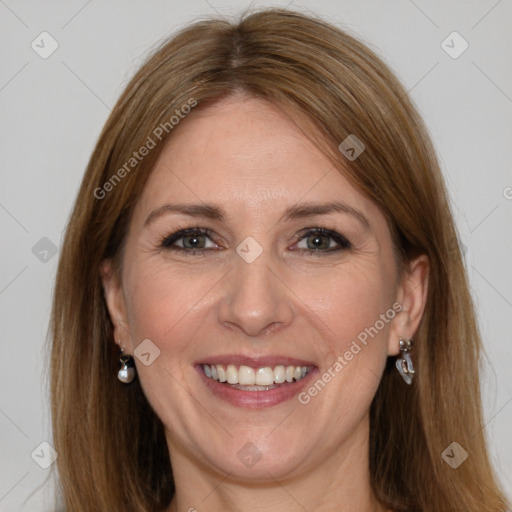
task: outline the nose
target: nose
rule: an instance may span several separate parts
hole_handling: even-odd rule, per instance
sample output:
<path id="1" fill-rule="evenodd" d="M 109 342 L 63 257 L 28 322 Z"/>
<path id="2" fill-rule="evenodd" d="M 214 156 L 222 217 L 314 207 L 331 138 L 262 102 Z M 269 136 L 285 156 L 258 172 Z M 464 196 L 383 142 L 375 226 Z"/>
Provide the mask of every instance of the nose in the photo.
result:
<path id="1" fill-rule="evenodd" d="M 253 263 L 248 263 L 240 257 L 236 256 L 233 268 L 226 280 L 222 291 L 223 295 L 219 308 L 218 319 L 223 325 L 239 329 L 248 336 L 253 337 L 264 336 L 290 325 L 294 315 L 294 311 L 292 298 L 293 294 L 277 271 L 278 265 L 272 265 L 269 257 L 263 252 Z"/>

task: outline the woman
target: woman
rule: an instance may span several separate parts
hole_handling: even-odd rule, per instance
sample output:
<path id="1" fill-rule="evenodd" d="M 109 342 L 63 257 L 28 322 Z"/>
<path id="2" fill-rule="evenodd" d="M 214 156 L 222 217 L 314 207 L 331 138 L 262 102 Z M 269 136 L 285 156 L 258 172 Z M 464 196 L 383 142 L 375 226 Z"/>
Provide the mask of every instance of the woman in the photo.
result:
<path id="1" fill-rule="evenodd" d="M 63 496 L 68 510 L 138 511 L 219 510 L 504 511 L 507 507 L 492 470 L 484 439 L 478 375 L 480 341 L 451 213 L 436 157 L 423 124 L 401 84 L 377 56 L 357 40 L 325 22 L 288 10 L 266 10 L 246 16 L 236 25 L 218 19 L 193 24 L 161 46 L 132 79 L 111 114 L 93 153 L 69 224 L 59 266 L 53 311 L 52 388 L 53 426 Z"/>

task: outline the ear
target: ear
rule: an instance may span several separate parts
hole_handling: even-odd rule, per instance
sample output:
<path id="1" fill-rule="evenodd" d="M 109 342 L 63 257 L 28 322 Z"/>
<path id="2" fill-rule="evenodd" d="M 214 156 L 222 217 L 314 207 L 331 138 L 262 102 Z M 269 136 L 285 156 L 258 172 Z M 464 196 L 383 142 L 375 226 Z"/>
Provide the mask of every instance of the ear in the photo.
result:
<path id="1" fill-rule="evenodd" d="M 429 270 L 429 261 L 427 255 L 422 255 L 409 262 L 403 274 L 401 281 L 398 286 L 396 300 L 402 306 L 402 310 L 395 316 L 391 323 L 390 336 L 388 343 L 388 355 L 398 355 L 400 351 L 399 344 L 399 338 L 412 339 L 416 332 L 420 323 L 425 308 L 428 290 Z"/>
<path id="2" fill-rule="evenodd" d="M 114 268 L 113 261 L 109 259 L 103 261 L 100 266 L 100 274 L 103 286 L 105 299 L 112 323 L 114 327 L 114 341 L 127 353 L 131 353 L 132 349 L 131 339 L 129 333 L 125 302 L 119 275 Z"/>

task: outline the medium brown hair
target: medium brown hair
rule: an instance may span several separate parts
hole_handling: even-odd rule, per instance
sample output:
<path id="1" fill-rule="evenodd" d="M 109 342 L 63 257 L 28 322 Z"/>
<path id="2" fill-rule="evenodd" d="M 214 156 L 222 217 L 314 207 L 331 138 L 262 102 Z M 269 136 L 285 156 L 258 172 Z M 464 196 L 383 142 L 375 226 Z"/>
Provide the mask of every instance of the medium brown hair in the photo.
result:
<path id="1" fill-rule="evenodd" d="M 155 138 L 155 129 L 168 121 L 183 105 L 196 102 L 198 110 L 239 91 L 267 100 L 314 127 L 307 132 L 358 190 L 372 199 L 386 216 L 400 260 L 405 263 L 419 253 L 429 256 L 430 276 L 426 311 L 416 335 L 413 356 L 418 377 L 410 387 L 404 384 L 390 359 L 370 410 L 370 466 L 372 487 L 380 503 L 395 511 L 421 512 L 504 512 L 506 505 L 491 466 L 485 442 L 478 372 L 482 349 L 463 263 L 440 169 L 426 129 L 402 84 L 376 54 L 350 34 L 319 19 L 289 10 L 270 9 L 243 15 L 237 22 L 217 19 L 195 22 L 161 45 L 134 76 L 113 109 L 91 157 L 68 225 L 59 263 L 52 314 L 51 394 L 53 430 L 62 495 L 68 511 L 161 511 L 167 507 L 175 490 L 163 426 L 147 401 L 138 380 L 126 387 L 117 380 L 118 356 L 99 272 L 101 262 L 110 257 L 122 265 L 122 248 L 132 212 L 155 161 L 171 131 L 133 168 L 125 166 L 134 152 Z M 455 440 L 470 454 L 461 466 L 453 470 L 440 455 Z M 348 161 L 337 148 L 351 133 L 363 142 L 366 150 L 354 161 Z"/>

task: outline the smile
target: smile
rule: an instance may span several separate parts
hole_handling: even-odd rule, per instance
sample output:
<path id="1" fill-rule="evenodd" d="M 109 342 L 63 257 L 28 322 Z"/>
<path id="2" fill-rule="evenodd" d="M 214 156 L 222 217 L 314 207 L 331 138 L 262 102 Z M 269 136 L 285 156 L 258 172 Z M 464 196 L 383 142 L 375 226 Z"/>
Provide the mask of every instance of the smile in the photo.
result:
<path id="1" fill-rule="evenodd" d="M 260 409 L 278 405 L 293 399 L 314 379 L 320 369 L 310 361 L 300 360 L 283 356 L 272 356 L 253 358 L 240 355 L 232 355 L 226 356 L 218 355 L 202 361 L 197 361 L 194 366 L 200 378 L 206 386 L 211 394 L 222 401 L 238 408 Z"/>
<path id="2" fill-rule="evenodd" d="M 279 384 L 297 382 L 307 376 L 312 367 L 303 366 L 281 365 L 260 367 L 256 368 L 244 365 L 203 364 L 202 368 L 206 377 L 213 380 L 230 385 L 235 388 L 246 391 L 266 391 L 276 388 Z"/>

